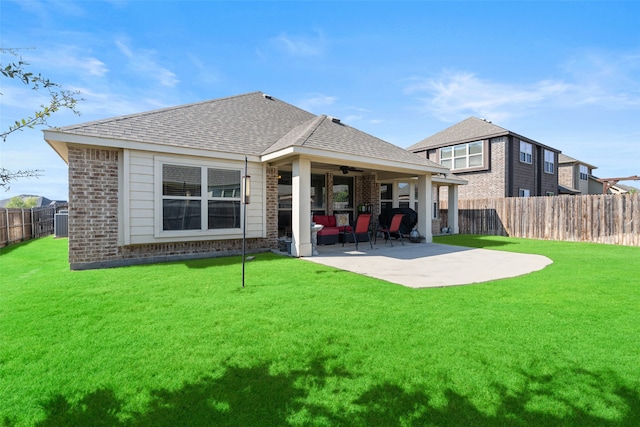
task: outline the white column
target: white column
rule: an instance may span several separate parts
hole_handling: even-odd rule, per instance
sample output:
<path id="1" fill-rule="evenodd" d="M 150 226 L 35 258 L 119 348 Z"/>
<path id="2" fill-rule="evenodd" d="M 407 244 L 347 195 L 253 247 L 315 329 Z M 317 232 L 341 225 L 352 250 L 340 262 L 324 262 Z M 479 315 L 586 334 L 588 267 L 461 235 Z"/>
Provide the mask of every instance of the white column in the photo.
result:
<path id="1" fill-rule="evenodd" d="M 448 188 L 448 225 L 451 234 L 459 234 L 458 213 L 458 185 L 450 185 Z"/>
<path id="2" fill-rule="evenodd" d="M 398 208 L 399 206 L 399 182 L 397 181 L 393 181 L 392 186 L 392 208 Z"/>
<path id="3" fill-rule="evenodd" d="M 433 208 L 432 195 L 432 187 L 431 174 L 427 174 L 418 176 L 418 198 L 420 210 L 418 213 L 418 219 L 417 228 L 420 234 L 425 237 L 424 243 L 430 243 L 433 241 L 432 230 L 432 212 Z"/>
<path id="4" fill-rule="evenodd" d="M 311 232 L 310 226 L 311 226 L 311 164 L 309 159 L 299 158 L 292 162 L 292 243 L 291 252 L 293 256 L 302 257 L 312 255 Z"/>

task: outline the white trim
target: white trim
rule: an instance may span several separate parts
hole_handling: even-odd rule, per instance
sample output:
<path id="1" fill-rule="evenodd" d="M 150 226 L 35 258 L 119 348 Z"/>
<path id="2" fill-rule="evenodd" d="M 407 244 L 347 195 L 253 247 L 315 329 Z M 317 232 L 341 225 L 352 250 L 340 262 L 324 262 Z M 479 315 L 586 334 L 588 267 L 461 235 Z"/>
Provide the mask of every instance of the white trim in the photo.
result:
<path id="1" fill-rule="evenodd" d="M 351 166 L 403 173 L 407 173 L 416 176 L 425 172 L 438 173 L 447 173 L 450 169 L 437 165 L 423 165 L 400 161 L 389 160 L 368 156 L 364 153 L 359 155 L 337 152 L 314 148 L 297 146 L 286 148 L 276 152 L 261 156 L 262 162 L 270 162 L 295 155 L 306 156 L 314 162 L 333 163 L 343 164 L 347 162 Z"/>
<path id="2" fill-rule="evenodd" d="M 123 193 L 120 197 L 122 205 L 123 213 L 122 218 L 124 226 L 124 245 L 131 245 L 131 229 L 130 206 L 130 150 L 124 148 L 123 152 Z"/>
<path id="3" fill-rule="evenodd" d="M 158 239 L 170 238 L 190 238 L 203 239 L 210 237 L 238 238 L 242 237 L 242 221 L 239 228 L 221 229 L 203 229 L 204 225 L 207 220 L 208 198 L 205 194 L 207 175 L 206 173 L 201 174 L 202 191 L 200 196 L 201 204 L 201 228 L 196 230 L 163 230 L 162 203 L 164 198 L 162 192 L 162 168 L 164 164 L 194 167 L 198 167 L 202 169 L 220 169 L 238 171 L 242 177 L 243 169 L 239 164 L 237 167 L 224 167 L 209 160 L 209 162 L 197 159 L 178 158 L 159 156 L 154 156 L 154 237 Z M 243 214 L 243 210 L 249 206 L 242 203 L 241 197 L 228 200 L 240 201 L 240 218 Z"/>
<path id="4" fill-rule="evenodd" d="M 533 162 L 533 144 L 527 142 L 522 140 L 520 140 L 519 162 L 527 164 L 532 164 Z M 522 154 L 524 154 L 524 161 L 522 158 Z M 529 156 L 528 160 L 527 156 Z M 523 149 L 524 146 L 524 151 Z"/>
<path id="5" fill-rule="evenodd" d="M 551 174 L 555 174 L 555 154 L 554 152 L 550 150 L 544 149 L 543 152 L 544 159 L 543 162 L 543 169 L 544 173 Z M 550 171 L 547 170 L 547 165 L 550 165 Z M 552 159 L 548 160 L 548 158 L 548 153 Z"/>

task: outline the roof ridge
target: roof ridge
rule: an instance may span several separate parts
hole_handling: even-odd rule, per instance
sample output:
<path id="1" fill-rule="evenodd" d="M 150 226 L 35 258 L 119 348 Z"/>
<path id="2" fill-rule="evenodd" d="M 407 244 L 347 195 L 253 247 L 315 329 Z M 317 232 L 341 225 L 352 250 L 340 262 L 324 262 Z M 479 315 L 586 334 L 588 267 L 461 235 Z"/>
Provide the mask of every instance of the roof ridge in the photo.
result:
<path id="1" fill-rule="evenodd" d="M 318 128 L 327 118 L 327 115 L 322 114 L 311 120 L 309 124 L 300 134 L 296 139 L 293 145 L 303 145 Z"/>

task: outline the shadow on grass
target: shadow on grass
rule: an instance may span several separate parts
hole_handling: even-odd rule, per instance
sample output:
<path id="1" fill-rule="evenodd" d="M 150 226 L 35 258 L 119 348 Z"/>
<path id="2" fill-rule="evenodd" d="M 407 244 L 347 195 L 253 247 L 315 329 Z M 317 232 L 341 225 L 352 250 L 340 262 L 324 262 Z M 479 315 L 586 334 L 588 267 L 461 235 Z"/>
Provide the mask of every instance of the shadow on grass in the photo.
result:
<path id="1" fill-rule="evenodd" d="M 615 375 L 592 373 L 580 369 L 559 371 L 560 380 L 554 376 L 527 374 L 521 390 L 509 390 L 498 384 L 485 391 L 498 397 L 489 399 L 493 410 L 480 411 L 470 398 L 450 389 L 445 389 L 436 397 L 418 389 L 410 391 L 397 384 L 385 383 L 372 386 L 357 397 L 340 403 L 340 391 L 358 378 L 341 368 L 327 369 L 328 359 L 317 359 L 301 370 L 287 373 L 272 373 L 267 363 L 253 367 L 228 367 L 221 376 L 211 376 L 184 385 L 178 390 L 152 390 L 150 403 L 143 413 L 123 413 L 124 402 L 111 390 L 99 389 L 72 403 L 63 396 L 57 396 L 42 404 L 47 417 L 37 426 L 182 426 L 284 426 L 288 425 L 409 426 L 514 426 L 535 425 L 566 426 L 622 426 L 637 425 L 640 420 L 640 399 L 637 391 L 621 384 Z M 318 399 L 318 392 L 331 398 Z M 580 391 L 572 397 L 568 397 L 574 390 Z M 3 424 L 12 425 L 6 418 Z"/>
<path id="2" fill-rule="evenodd" d="M 434 237 L 434 242 L 437 243 L 477 248 L 484 248 L 499 247 L 519 244 L 520 243 L 514 240 L 505 241 L 499 236 L 473 235 L 449 235 L 445 236 L 438 236 Z"/>

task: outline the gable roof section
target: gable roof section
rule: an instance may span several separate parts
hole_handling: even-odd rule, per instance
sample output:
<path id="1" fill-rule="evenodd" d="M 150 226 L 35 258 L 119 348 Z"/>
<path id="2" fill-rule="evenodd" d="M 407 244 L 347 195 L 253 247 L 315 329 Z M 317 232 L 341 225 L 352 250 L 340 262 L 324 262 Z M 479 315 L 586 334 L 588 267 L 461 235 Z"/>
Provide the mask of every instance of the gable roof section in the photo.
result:
<path id="1" fill-rule="evenodd" d="M 432 148 L 438 148 L 446 146 L 465 143 L 480 140 L 510 135 L 523 140 L 560 153 L 560 150 L 550 147 L 501 127 L 482 119 L 473 116 L 420 141 L 406 149 L 413 152 L 423 151 Z"/>
<path id="2" fill-rule="evenodd" d="M 455 143 L 461 143 L 474 141 L 479 139 L 506 135 L 510 133 L 508 130 L 476 117 L 470 117 L 433 135 L 424 139 L 408 148 L 409 151 L 416 151 L 448 145 Z"/>
<path id="3" fill-rule="evenodd" d="M 91 137 L 108 138 L 113 139 L 245 154 L 258 155 L 264 150 L 296 126 L 311 119 L 314 115 L 301 109 L 258 92 L 247 94 L 118 117 L 61 128 L 60 132 Z"/>
<path id="4" fill-rule="evenodd" d="M 586 166 L 591 169 L 597 169 L 597 166 L 592 165 L 569 156 L 562 153 L 560 153 L 558 157 L 558 163 L 561 164 L 581 164 Z"/>
<path id="5" fill-rule="evenodd" d="M 420 166 L 427 166 L 442 169 L 442 166 L 388 142 L 368 134 L 325 115 L 320 115 L 308 122 L 295 128 L 276 143 L 261 154 L 266 155 L 291 147 L 301 147 L 335 153 L 339 156 L 343 154 L 364 157 L 374 158 Z"/>

